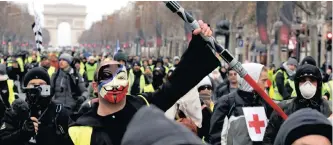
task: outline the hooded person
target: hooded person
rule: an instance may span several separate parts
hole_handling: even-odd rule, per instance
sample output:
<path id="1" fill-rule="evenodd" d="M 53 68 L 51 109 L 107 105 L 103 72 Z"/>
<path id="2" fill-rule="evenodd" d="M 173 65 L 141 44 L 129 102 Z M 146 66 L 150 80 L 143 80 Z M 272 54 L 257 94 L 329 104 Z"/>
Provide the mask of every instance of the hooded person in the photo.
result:
<path id="1" fill-rule="evenodd" d="M 173 73 L 168 81 L 160 88 L 153 93 L 144 93 L 141 95 L 126 95 L 128 90 L 129 83 L 128 82 L 126 68 L 118 62 L 116 61 L 103 62 L 97 70 L 98 76 L 97 82 L 93 84 L 94 88 L 98 90 L 98 102 L 93 104 L 91 110 L 78 118 L 75 123 L 73 123 L 69 129 L 69 133 L 74 145 L 90 145 L 120 145 L 127 127 L 130 121 L 139 108 L 152 103 L 162 110 L 165 111 L 171 107 L 183 96 L 215 68 L 217 67 L 219 62 L 211 51 L 211 50 L 206 47 L 206 42 L 198 35 L 199 29 L 193 31 L 194 34 L 187 50 L 184 54 L 178 66 Z M 207 25 L 199 21 L 202 30 L 206 35 L 211 36 L 211 32 Z M 199 71 L 196 68 L 197 64 L 203 67 Z M 204 57 L 204 60 L 197 60 L 199 56 Z M 188 71 L 193 72 L 191 75 L 188 75 Z M 155 118 L 149 118 L 153 120 Z"/>
<path id="2" fill-rule="evenodd" d="M 323 80 L 322 91 L 322 96 L 327 100 L 331 99 L 330 96 L 331 96 L 330 91 L 330 87 L 324 83 L 324 82 Z M 300 65 L 309 64 L 315 66 L 317 65 L 316 62 L 313 57 L 309 56 L 307 56 L 302 60 Z M 297 96 L 296 93 L 294 81 L 295 75 L 293 75 L 288 81 L 289 86 L 286 87 L 289 87 L 290 86 L 292 90 L 292 92 L 291 97 L 294 98 Z"/>
<path id="3" fill-rule="evenodd" d="M 43 145 L 47 144 L 50 145 L 56 145 L 60 144 L 65 145 L 70 145 L 70 140 L 68 140 L 67 134 L 69 118 L 70 113 L 62 104 L 58 104 L 51 101 L 53 94 L 50 88 L 50 79 L 48 74 L 43 68 L 37 67 L 30 70 L 24 77 L 24 90 L 26 94 L 26 101 L 19 99 L 15 100 L 12 105 L 12 108 L 6 110 L 4 118 L 3 118 L 0 130 L 0 144 L 7 145 L 32 145 L 30 144 Z"/>
<path id="4" fill-rule="evenodd" d="M 15 99 L 15 94 L 18 92 L 13 80 L 9 79 L 9 77 L 7 74 L 6 67 L 4 64 L 0 64 L 0 120 L 2 119 L 4 114 L 5 110 L 11 107 L 11 105 Z"/>
<path id="5" fill-rule="evenodd" d="M 72 65 L 73 58 L 70 54 L 66 53 L 64 53 L 60 55 L 59 60 L 59 68 L 56 73 L 52 76 L 51 81 L 52 79 L 52 88 L 55 94 L 53 100 L 59 104 L 63 104 L 67 107 L 72 108 L 72 112 L 76 112 L 84 101 L 88 98 L 88 94 L 87 89 L 86 89 L 84 80 L 77 70 L 76 72 Z"/>
<path id="6" fill-rule="evenodd" d="M 284 101 L 279 104 L 280 108 L 288 115 L 292 114 L 298 110 L 305 108 L 311 108 L 316 110 L 323 114 L 324 116 L 329 117 L 332 113 L 328 104 L 327 101 L 322 98 L 322 91 L 321 93 L 322 85 L 322 78 L 318 67 L 308 64 L 304 64 L 297 69 L 295 77 L 295 88 L 297 97 L 291 100 Z M 273 144 L 274 141 L 279 129 L 283 122 L 283 119 L 274 111 L 270 117 L 268 125 L 266 129 L 264 140 L 264 144 Z"/>
<path id="7" fill-rule="evenodd" d="M 332 145 L 332 123 L 322 114 L 316 110 L 308 108 L 303 109 L 299 110 L 289 116 L 287 120 L 283 123 L 280 129 L 274 142 L 274 145 L 305 145 L 303 144 L 310 145 Z"/>
<path id="8" fill-rule="evenodd" d="M 246 81 L 238 76 L 239 86 L 237 90 L 233 92 L 218 99 L 215 105 L 213 114 L 211 118 L 210 135 L 210 143 L 215 145 L 224 144 L 237 144 L 242 145 L 255 143 L 251 141 L 249 136 L 243 111 L 242 107 L 264 106 L 267 117 L 272 113 L 272 108 L 262 99 Z M 267 84 L 268 76 L 266 68 L 262 65 L 257 63 L 248 63 L 246 64 L 242 64 L 243 67 L 248 73 L 257 83 L 261 89 L 265 90 L 268 86 Z"/>
<path id="9" fill-rule="evenodd" d="M 153 105 L 149 107 L 143 107 L 136 113 L 131 121 L 128 126 L 123 138 L 121 145 L 168 145 L 204 145 L 204 143 L 194 134 L 187 128 L 182 125 L 178 123 L 168 119 L 163 115 L 163 111 L 160 110 Z"/>
<path id="10" fill-rule="evenodd" d="M 273 84 L 274 94 L 271 98 L 277 102 L 289 99 L 291 96 L 292 90 L 288 89 L 286 89 L 286 84 L 288 83 L 288 79 L 295 74 L 296 68 L 298 64 L 297 60 L 294 58 L 290 57 L 287 62 L 282 63 L 282 65 L 273 76 Z"/>
<path id="11" fill-rule="evenodd" d="M 173 67 L 177 67 L 178 64 L 180 60 L 180 57 L 179 56 L 175 56 L 173 59 Z"/>

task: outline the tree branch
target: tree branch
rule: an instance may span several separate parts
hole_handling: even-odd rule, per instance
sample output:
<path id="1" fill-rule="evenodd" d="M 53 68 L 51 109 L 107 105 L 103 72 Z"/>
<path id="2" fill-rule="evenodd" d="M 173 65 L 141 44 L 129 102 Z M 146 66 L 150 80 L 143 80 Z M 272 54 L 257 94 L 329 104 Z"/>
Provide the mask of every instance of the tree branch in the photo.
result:
<path id="1" fill-rule="evenodd" d="M 306 13 L 306 14 L 310 16 L 313 15 L 311 11 L 306 8 L 305 8 L 304 4 L 299 2 L 300 1 L 294 1 L 293 3 Z"/>

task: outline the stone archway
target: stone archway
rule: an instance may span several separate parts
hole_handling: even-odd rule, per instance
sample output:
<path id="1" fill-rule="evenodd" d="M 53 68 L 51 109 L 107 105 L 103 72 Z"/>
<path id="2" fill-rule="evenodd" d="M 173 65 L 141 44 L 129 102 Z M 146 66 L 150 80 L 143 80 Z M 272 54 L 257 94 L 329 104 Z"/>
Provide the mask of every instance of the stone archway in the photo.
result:
<path id="1" fill-rule="evenodd" d="M 80 36 L 85 29 L 85 19 L 87 14 L 86 12 L 86 8 L 87 7 L 83 6 L 68 4 L 57 4 L 53 5 L 44 5 L 44 28 L 49 31 L 50 39 L 49 45 L 51 45 L 54 47 L 58 45 L 57 35 L 59 23 L 66 22 L 70 25 L 71 29 L 71 45 L 74 46 L 79 46 L 78 40 Z"/>

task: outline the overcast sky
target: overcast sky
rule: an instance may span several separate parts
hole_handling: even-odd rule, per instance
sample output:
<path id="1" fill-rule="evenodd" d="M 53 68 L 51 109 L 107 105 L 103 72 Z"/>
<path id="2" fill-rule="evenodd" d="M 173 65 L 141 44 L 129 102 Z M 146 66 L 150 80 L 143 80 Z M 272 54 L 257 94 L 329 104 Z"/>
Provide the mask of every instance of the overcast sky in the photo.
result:
<path id="1" fill-rule="evenodd" d="M 34 10 L 33 9 L 41 16 L 41 20 L 43 23 L 43 18 L 42 14 L 43 10 L 43 5 L 45 4 L 49 4 L 66 3 L 78 5 L 84 5 L 86 6 L 87 14 L 85 25 L 86 29 L 89 29 L 93 22 L 97 21 L 102 19 L 102 15 L 106 14 L 110 14 L 114 11 L 119 9 L 122 7 L 126 6 L 126 4 L 130 1 L 126 0 L 33 0 L 20 0 L 16 2 L 23 3 L 28 3 L 30 13 L 32 14 Z M 70 36 L 63 36 L 69 34 L 70 29 L 68 24 L 60 24 L 59 27 L 58 33 L 62 34 L 62 37 L 58 37 L 59 45 L 66 45 L 70 43 Z"/>

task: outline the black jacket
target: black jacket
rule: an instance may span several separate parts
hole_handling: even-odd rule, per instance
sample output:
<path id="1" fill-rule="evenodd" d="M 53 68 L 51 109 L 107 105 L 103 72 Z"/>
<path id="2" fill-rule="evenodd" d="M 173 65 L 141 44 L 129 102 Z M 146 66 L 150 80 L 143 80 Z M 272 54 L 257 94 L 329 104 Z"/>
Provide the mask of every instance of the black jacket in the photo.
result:
<path id="1" fill-rule="evenodd" d="M 292 91 L 291 93 L 290 89 L 286 89 L 284 82 L 285 80 L 284 76 L 284 72 L 286 71 L 283 67 L 282 65 L 281 67 L 282 73 L 280 72 L 276 74 L 275 83 L 276 81 L 276 86 L 278 89 L 279 95 L 280 93 L 284 100 L 285 100 L 289 98 L 290 98 Z"/>
<path id="2" fill-rule="evenodd" d="M 0 122 L 3 117 L 6 110 L 6 109 L 11 107 L 9 100 L 9 93 L 7 81 L 0 81 Z M 14 93 L 18 93 L 16 85 L 14 83 L 13 89 Z M 15 97 L 16 99 L 16 96 Z"/>
<path id="3" fill-rule="evenodd" d="M 243 112 L 242 107 L 259 106 L 264 106 L 266 113 L 267 116 L 270 116 L 272 109 L 261 97 L 256 95 L 253 93 L 247 92 L 237 89 L 237 91 L 231 93 L 220 98 L 219 99 L 215 105 L 214 108 L 213 114 L 211 118 L 210 133 L 210 143 L 214 145 L 218 145 L 221 144 L 221 134 L 223 127 L 225 117 L 235 116 L 235 117 L 243 115 Z"/>
<path id="4" fill-rule="evenodd" d="M 322 98 L 321 90 L 322 88 L 322 78 L 319 69 L 315 66 L 308 64 L 304 64 L 297 69 L 295 77 L 295 88 L 297 96 L 297 97 L 291 100 L 286 100 L 280 103 L 279 105 L 282 110 L 288 115 L 289 115 L 303 108 L 310 108 L 315 109 L 320 112 L 327 117 L 332 114 L 332 112 L 329 107 L 328 102 L 323 99 Z M 315 96 L 310 99 L 304 99 L 299 89 L 299 84 L 300 80 L 299 77 L 305 74 L 313 74 L 316 78 L 317 76 L 317 90 Z M 264 138 L 264 144 L 273 144 L 276 136 L 284 120 L 274 111 L 270 117 L 266 130 Z"/>
<path id="5" fill-rule="evenodd" d="M 69 112 L 63 106 L 59 113 L 56 113 L 56 109 L 57 105 L 51 102 L 48 107 L 48 108 L 42 118 L 38 119 L 41 124 L 39 124 L 37 136 L 35 137 L 37 145 L 60 145 L 58 144 L 65 145 L 70 145 L 71 143 L 70 139 L 67 132 L 68 128 L 69 118 Z M 22 125 L 29 115 L 21 115 L 21 112 L 13 109 L 8 109 L 5 114 L 1 126 L 6 126 L 0 130 L 0 145 L 28 145 L 31 138 L 30 133 L 22 131 Z M 22 116 L 26 116 L 27 117 L 22 117 Z"/>
<path id="6" fill-rule="evenodd" d="M 177 67 L 170 77 L 168 82 L 165 83 L 161 88 L 157 90 L 153 93 L 149 93 L 143 94 L 149 103 L 153 104 L 163 111 L 167 110 L 171 107 L 183 96 L 191 89 L 197 84 L 208 74 L 212 71 L 218 66 L 219 62 L 210 49 L 205 46 L 206 44 L 200 36 L 194 36 L 187 50 L 183 55 L 182 58 Z M 127 99 L 125 107 L 120 111 L 110 115 L 104 117 L 100 117 L 97 113 L 97 107 L 93 107 L 89 112 L 78 118 L 78 120 L 71 126 L 80 126 L 87 125 L 93 127 L 93 131 L 91 141 L 91 145 L 119 145 L 121 141 L 126 130 L 127 125 L 135 113 L 138 109 L 146 104 L 141 97 L 135 96 L 127 96 L 126 99 Z M 202 66 L 201 70 L 197 70 L 196 66 Z M 200 56 L 206 59 L 196 59 Z M 188 72 L 193 72 L 189 76 Z M 114 119 L 111 118 L 114 116 Z"/>

